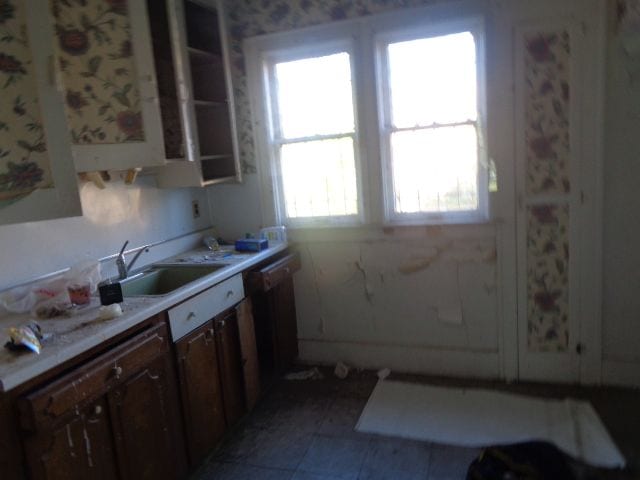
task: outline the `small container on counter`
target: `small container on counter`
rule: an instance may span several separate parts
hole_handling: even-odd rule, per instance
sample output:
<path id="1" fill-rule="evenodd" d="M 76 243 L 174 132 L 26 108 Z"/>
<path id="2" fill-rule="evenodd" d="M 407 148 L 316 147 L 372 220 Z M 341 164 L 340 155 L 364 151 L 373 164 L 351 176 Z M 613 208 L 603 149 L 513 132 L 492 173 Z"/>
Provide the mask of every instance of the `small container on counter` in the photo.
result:
<path id="1" fill-rule="evenodd" d="M 236 240 L 235 245 L 235 249 L 238 251 L 259 252 L 268 248 L 268 240 L 266 239 L 244 238 L 246 239 L 242 239 Z"/>
<path id="2" fill-rule="evenodd" d="M 72 304 L 77 305 L 86 305 L 90 303 L 91 299 L 91 287 L 90 283 L 82 284 L 75 283 L 67 286 L 68 295 L 70 300 Z"/>

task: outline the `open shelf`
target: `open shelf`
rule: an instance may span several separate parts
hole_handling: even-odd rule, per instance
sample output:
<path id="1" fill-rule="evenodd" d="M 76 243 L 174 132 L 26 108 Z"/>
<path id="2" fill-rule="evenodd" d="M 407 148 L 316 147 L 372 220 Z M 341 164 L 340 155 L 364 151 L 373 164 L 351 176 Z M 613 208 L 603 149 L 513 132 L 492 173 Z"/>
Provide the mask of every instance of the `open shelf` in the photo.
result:
<path id="1" fill-rule="evenodd" d="M 163 133 L 165 158 L 185 158 L 185 151 L 180 106 L 178 102 L 175 67 L 172 50 L 166 0 L 147 0 L 152 41 L 154 62 L 158 84 L 159 103 Z"/>
<path id="2" fill-rule="evenodd" d="M 192 1 L 186 0 L 184 4 L 187 27 L 187 45 L 191 48 L 222 56 L 221 33 L 219 27 L 218 13 L 213 9 L 208 8 Z"/>

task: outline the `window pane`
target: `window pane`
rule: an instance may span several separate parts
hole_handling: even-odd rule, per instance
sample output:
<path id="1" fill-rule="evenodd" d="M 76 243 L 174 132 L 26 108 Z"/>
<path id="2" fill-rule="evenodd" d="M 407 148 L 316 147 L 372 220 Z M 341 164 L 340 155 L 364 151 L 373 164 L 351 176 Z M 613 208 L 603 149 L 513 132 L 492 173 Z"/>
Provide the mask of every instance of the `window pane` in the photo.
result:
<path id="1" fill-rule="evenodd" d="M 391 135 L 391 146 L 395 211 L 399 213 L 424 212 L 440 212 L 474 210 L 478 208 L 477 175 L 478 162 L 477 137 L 475 126 L 463 126 L 396 132 Z"/>
<path id="2" fill-rule="evenodd" d="M 392 121 L 394 126 L 403 127 L 425 126 L 435 123 L 451 123 L 477 119 L 477 95 L 475 42 L 472 34 L 467 32 L 450 35 L 389 44 L 388 53 L 390 78 Z"/>
<path id="3" fill-rule="evenodd" d="M 353 139 L 349 137 L 345 138 L 282 145 L 281 150 L 281 163 L 286 212 L 288 218 L 346 215 L 357 215 L 357 189 Z"/>
<path id="4" fill-rule="evenodd" d="M 354 132 L 354 120 L 350 62 L 349 53 L 339 53 L 332 55 L 275 64 L 275 73 L 277 84 L 278 112 L 281 131 L 281 135 L 286 139 L 328 134 Z"/>

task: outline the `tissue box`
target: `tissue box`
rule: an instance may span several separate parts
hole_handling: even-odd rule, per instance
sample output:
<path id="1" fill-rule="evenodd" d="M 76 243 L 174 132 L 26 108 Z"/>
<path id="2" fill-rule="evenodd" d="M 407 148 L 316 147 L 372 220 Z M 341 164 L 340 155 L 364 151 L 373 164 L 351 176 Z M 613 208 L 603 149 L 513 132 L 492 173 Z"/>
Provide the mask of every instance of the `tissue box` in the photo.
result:
<path id="1" fill-rule="evenodd" d="M 240 239 L 235 241 L 235 249 L 238 251 L 243 251 L 258 252 L 264 250 L 268 248 L 268 239 Z"/>

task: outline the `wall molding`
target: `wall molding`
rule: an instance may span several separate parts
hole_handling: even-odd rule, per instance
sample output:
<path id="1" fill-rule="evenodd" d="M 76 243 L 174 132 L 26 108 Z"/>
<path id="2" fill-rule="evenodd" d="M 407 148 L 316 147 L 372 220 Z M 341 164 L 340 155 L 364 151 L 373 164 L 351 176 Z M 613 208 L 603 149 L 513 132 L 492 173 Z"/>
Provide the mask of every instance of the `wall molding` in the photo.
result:
<path id="1" fill-rule="evenodd" d="M 310 364 L 335 365 L 339 360 L 353 367 L 370 369 L 389 368 L 394 371 L 457 377 L 476 377 L 492 379 L 500 379 L 500 360 L 498 351 L 479 351 L 422 347 L 357 343 L 353 342 L 330 342 L 322 340 L 308 340 L 299 340 L 299 358 L 302 363 Z"/>

